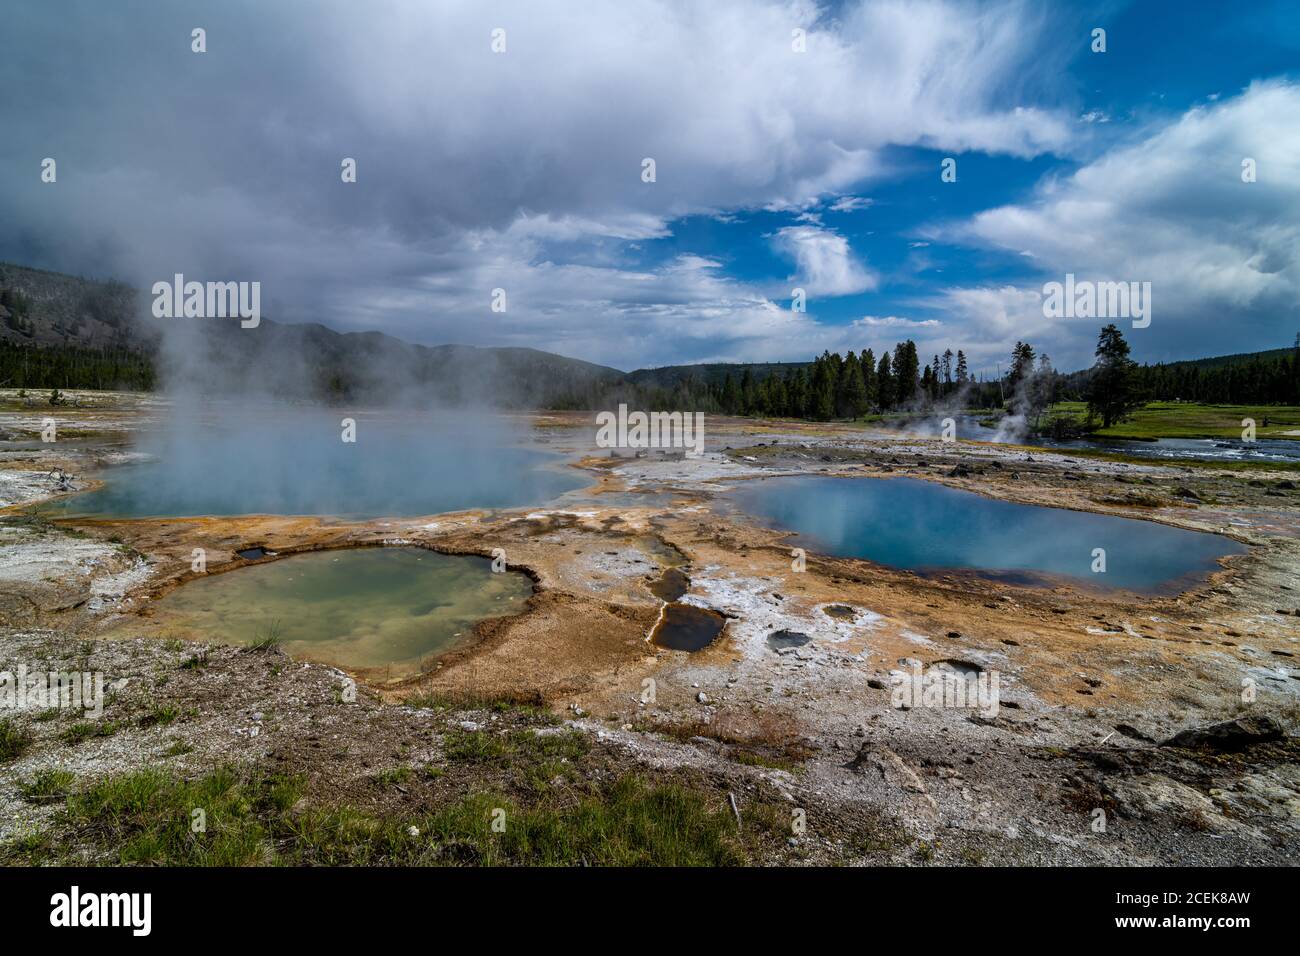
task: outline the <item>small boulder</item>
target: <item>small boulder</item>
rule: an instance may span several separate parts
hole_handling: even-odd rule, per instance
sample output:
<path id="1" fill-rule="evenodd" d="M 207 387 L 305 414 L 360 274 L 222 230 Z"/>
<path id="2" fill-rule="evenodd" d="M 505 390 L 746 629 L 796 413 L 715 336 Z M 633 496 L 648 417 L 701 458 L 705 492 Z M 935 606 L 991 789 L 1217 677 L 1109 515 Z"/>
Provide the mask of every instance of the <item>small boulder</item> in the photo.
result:
<path id="1" fill-rule="evenodd" d="M 1235 752 L 1256 744 L 1279 740 L 1284 737 L 1283 730 L 1276 720 L 1266 715 L 1246 716 L 1200 728 L 1189 728 L 1162 742 L 1161 746 L 1189 749 L 1204 749 Z"/>
<path id="2" fill-rule="evenodd" d="M 1207 829 L 1221 832 L 1228 824 L 1217 811 L 1212 799 L 1194 788 L 1161 774 L 1145 774 L 1139 776 L 1108 781 L 1104 787 L 1115 800 L 1122 815 L 1143 819 L 1154 819 L 1167 815 L 1199 818 Z"/>

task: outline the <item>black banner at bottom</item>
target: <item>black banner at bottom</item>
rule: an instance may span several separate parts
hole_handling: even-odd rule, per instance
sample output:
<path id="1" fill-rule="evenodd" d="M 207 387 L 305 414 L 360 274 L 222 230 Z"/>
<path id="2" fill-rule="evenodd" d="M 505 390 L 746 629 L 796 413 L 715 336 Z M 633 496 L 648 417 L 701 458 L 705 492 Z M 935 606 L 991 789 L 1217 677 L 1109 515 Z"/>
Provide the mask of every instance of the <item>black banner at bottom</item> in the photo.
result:
<path id="1" fill-rule="evenodd" d="M 925 928 L 925 932 L 1041 931 L 1083 940 L 1100 934 L 1202 936 L 1227 943 L 1240 933 L 1280 933 L 1290 872 L 1258 869 L 1013 869 L 553 870 L 250 869 L 242 870 L 108 869 L 0 869 L 0 906 L 10 943 L 32 936 L 68 936 L 126 943 L 152 941 L 209 943 L 255 939 L 338 944 L 352 939 L 369 943 L 451 921 L 464 930 L 478 926 L 498 937 L 513 930 L 522 934 L 565 925 L 581 934 L 585 922 L 689 920 L 692 935 L 709 936 L 703 925 L 713 924 L 720 935 L 743 936 L 776 923 L 801 923 L 803 932 L 842 927 L 844 918 Z"/>

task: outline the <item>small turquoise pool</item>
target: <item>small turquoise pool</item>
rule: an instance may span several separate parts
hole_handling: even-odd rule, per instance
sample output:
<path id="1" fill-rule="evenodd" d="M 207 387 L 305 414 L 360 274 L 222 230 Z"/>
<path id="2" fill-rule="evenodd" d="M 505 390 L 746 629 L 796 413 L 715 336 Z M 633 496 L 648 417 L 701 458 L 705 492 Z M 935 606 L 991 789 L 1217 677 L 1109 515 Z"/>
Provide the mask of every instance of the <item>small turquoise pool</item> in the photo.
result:
<path id="1" fill-rule="evenodd" d="M 391 676 L 416 672 L 425 661 L 468 641 L 476 624 L 487 618 L 522 613 L 533 590 L 531 579 L 516 571 L 493 573 L 490 560 L 474 556 L 446 555 L 408 546 L 313 552 L 192 580 L 159 599 L 154 608 L 154 620 L 164 631 L 227 644 L 249 644 L 274 638 L 289 654 L 353 669 L 385 668 Z"/>
<path id="2" fill-rule="evenodd" d="M 754 481 L 734 492 L 738 507 L 777 528 L 799 533 L 795 544 L 833 556 L 861 558 L 915 572 L 973 571 L 1018 583 L 1051 584 L 1064 577 L 1086 586 L 1156 592 L 1176 590 L 1219 568 L 1218 558 L 1246 552 L 1244 546 L 1223 536 L 1174 528 L 1153 522 L 1000 501 L 918 479 L 793 477 Z M 1093 572 L 1096 548 L 1105 551 L 1105 573 Z"/>

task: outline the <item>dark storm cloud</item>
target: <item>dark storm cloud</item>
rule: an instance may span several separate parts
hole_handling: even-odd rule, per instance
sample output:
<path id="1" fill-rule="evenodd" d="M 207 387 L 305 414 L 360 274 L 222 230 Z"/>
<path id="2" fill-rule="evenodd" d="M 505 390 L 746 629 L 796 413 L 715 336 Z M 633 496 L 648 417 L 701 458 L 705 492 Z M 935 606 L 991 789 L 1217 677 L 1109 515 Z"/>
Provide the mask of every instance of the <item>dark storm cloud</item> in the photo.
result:
<path id="1" fill-rule="evenodd" d="M 895 143 L 1030 156 L 1069 148 L 1073 132 L 1061 113 L 1009 100 L 1006 91 L 1042 76 L 1042 17 L 1031 4 L 874 3 L 837 8 L 835 20 L 805 0 L 588 3 L 97 2 L 85 0 L 10 8 L 0 46 L 3 127 L 0 258 L 84 274 L 115 275 L 142 286 L 172 275 L 262 281 L 264 314 L 289 321 L 318 319 L 342 328 L 377 327 L 418 341 L 529 344 L 623 365 L 788 351 L 793 340 L 832 345 L 843 331 L 775 310 L 763 289 L 738 283 L 687 257 L 645 273 L 610 261 L 599 268 L 556 258 L 553 244 L 633 241 L 664 235 L 679 215 L 760 207 L 797 208 L 885 173 L 880 152 Z M 820 234 L 817 247 L 841 258 L 809 257 L 807 244 L 790 250 L 794 260 L 818 263 L 818 276 L 858 276 L 847 243 Z M 39 163 L 46 155 L 58 160 L 58 184 L 39 183 Z M 511 295 L 506 315 L 487 313 L 492 287 Z M 641 182 L 641 160 L 649 155 L 659 164 L 656 184 Z M 342 158 L 358 160 L 358 183 L 340 182 Z M 791 53 L 793 28 L 808 29 L 808 53 Z M 507 53 L 491 52 L 491 30 L 506 29 Z M 207 53 L 190 51 L 194 27 L 206 29 Z"/>

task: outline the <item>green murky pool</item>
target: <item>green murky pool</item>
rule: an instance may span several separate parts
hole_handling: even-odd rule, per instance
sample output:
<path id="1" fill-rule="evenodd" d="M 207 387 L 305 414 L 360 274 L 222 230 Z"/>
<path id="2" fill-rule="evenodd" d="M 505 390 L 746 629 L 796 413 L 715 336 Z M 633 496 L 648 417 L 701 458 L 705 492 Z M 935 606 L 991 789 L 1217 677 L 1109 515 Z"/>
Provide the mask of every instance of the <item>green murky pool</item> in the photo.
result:
<path id="1" fill-rule="evenodd" d="M 520 613 L 533 589 L 531 579 L 515 571 L 493 572 L 488 559 L 471 556 L 445 555 L 419 548 L 389 547 L 312 552 L 191 581 L 159 599 L 154 612 L 158 623 L 189 638 L 231 644 L 254 644 L 272 635 L 289 655 L 356 669 L 386 668 L 393 676 L 416 671 L 428 659 L 453 648 L 469 638 L 475 624 L 487 618 Z"/>

